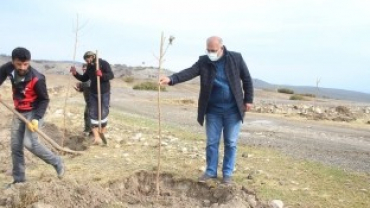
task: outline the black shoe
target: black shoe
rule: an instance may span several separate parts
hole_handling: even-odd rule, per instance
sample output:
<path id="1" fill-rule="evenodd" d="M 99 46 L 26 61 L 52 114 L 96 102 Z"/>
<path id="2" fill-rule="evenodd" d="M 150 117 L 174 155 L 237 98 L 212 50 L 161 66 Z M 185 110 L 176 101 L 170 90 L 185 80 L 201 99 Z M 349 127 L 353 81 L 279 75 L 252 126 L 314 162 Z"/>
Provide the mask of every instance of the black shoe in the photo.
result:
<path id="1" fill-rule="evenodd" d="M 201 183 L 205 183 L 210 180 L 217 178 L 218 177 L 209 176 L 208 174 L 204 173 L 203 175 L 198 178 L 198 182 Z"/>
<path id="2" fill-rule="evenodd" d="M 230 176 L 224 176 L 222 180 L 222 183 L 225 184 L 232 184 L 232 177 Z"/>

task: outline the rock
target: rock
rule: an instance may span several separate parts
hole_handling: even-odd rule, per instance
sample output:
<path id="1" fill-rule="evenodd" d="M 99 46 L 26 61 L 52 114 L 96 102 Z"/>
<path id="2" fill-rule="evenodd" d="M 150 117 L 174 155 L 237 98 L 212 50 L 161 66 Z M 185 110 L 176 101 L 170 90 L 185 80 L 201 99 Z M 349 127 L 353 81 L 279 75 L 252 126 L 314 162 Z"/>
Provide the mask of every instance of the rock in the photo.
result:
<path id="1" fill-rule="evenodd" d="M 206 170 L 205 166 L 203 166 L 197 169 L 200 170 L 198 171 L 205 172 L 205 168 Z"/>
<path id="2" fill-rule="evenodd" d="M 254 195 L 248 195 L 247 197 L 247 201 L 251 208 L 256 208 L 257 207 L 257 203 L 256 198 Z"/>
<path id="3" fill-rule="evenodd" d="M 133 140 L 140 140 L 142 136 L 142 133 L 137 133 L 134 137 L 130 138 Z"/>
<path id="4" fill-rule="evenodd" d="M 314 112 L 318 114 L 322 114 L 323 113 L 321 109 L 317 107 L 315 109 L 314 107 Z"/>
<path id="5" fill-rule="evenodd" d="M 272 200 L 269 204 L 271 208 L 283 208 L 284 205 L 282 201 L 280 200 Z"/>
<path id="6" fill-rule="evenodd" d="M 161 143 L 162 146 L 168 146 L 168 143 L 167 143 L 163 141 Z"/>
<path id="7" fill-rule="evenodd" d="M 247 179 L 252 180 L 254 179 L 254 173 L 249 173 L 247 177 Z"/>
<path id="8" fill-rule="evenodd" d="M 208 207 L 211 205 L 211 201 L 209 200 L 204 200 L 203 202 L 203 206 Z"/>
<path id="9" fill-rule="evenodd" d="M 291 181 L 291 184 L 298 185 L 299 185 L 299 183 L 295 181 Z"/>
<path id="10" fill-rule="evenodd" d="M 181 151 L 183 153 L 187 153 L 187 149 L 188 148 L 185 147 L 181 148 L 180 152 Z"/>
<path id="11" fill-rule="evenodd" d="M 282 180 L 279 180 L 279 185 L 284 186 L 282 185 L 286 185 L 286 182 Z"/>
<path id="12" fill-rule="evenodd" d="M 255 110 L 255 112 L 260 113 L 262 113 L 262 108 L 261 107 L 257 107 L 253 110 Z"/>
<path id="13" fill-rule="evenodd" d="M 117 138 L 114 140 L 118 143 L 124 142 L 123 141 L 123 139 L 121 138 Z"/>
<path id="14" fill-rule="evenodd" d="M 211 205 L 210 208 L 218 208 L 218 206 L 219 208 L 218 203 L 215 203 Z"/>
<path id="15" fill-rule="evenodd" d="M 174 142 L 180 140 L 176 137 L 170 136 L 168 137 L 167 138 L 171 141 L 169 142 Z"/>
<path id="16" fill-rule="evenodd" d="M 249 156 L 250 155 L 246 152 L 245 151 L 242 155 L 243 158 L 248 158 Z"/>
<path id="17" fill-rule="evenodd" d="M 117 149 L 119 149 L 121 146 L 118 144 L 116 144 L 115 147 Z"/>
<path id="18" fill-rule="evenodd" d="M 342 106 L 338 106 L 335 108 L 336 112 L 337 112 L 341 114 L 349 114 L 350 113 L 350 109 L 348 107 Z"/>
<path id="19" fill-rule="evenodd" d="M 55 115 L 62 115 L 63 113 L 63 109 L 59 109 L 55 111 L 54 114 Z"/>
<path id="20" fill-rule="evenodd" d="M 31 205 L 27 206 L 27 208 L 53 208 L 54 206 L 38 202 L 35 203 Z"/>

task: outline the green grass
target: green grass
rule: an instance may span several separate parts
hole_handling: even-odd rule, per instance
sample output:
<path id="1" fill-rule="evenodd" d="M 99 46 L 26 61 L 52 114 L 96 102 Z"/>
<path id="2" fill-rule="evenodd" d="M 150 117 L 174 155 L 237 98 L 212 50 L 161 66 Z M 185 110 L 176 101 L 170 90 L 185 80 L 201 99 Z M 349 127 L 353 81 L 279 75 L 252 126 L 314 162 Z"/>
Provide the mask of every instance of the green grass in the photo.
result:
<path id="1" fill-rule="evenodd" d="M 306 208 L 321 207 L 345 208 L 349 207 L 364 208 L 370 207 L 370 175 L 368 174 L 348 171 L 314 162 L 295 159 L 284 155 L 268 148 L 238 145 L 237 170 L 233 178 L 238 184 L 243 185 L 250 189 L 255 189 L 259 198 L 264 200 L 281 199 L 286 205 L 286 207 L 302 207 Z M 199 173 L 193 169 L 205 163 L 201 160 L 187 165 L 185 161 L 180 156 L 172 159 L 165 159 L 163 170 L 172 170 L 181 177 L 197 177 Z M 201 133 L 193 133 L 174 124 L 164 124 L 162 128 L 165 132 L 169 132 L 185 142 L 205 141 L 205 135 Z M 155 132 L 157 128 L 157 121 L 153 119 L 149 119 L 138 116 L 118 113 L 114 113 L 117 118 L 124 117 L 124 121 L 127 125 L 138 127 L 143 126 Z M 254 171 L 262 171 L 261 175 L 257 173 L 253 180 L 247 179 L 247 175 Z M 242 158 L 244 152 L 254 155 L 249 158 Z M 222 144 L 220 151 L 222 153 Z"/>
<path id="2" fill-rule="evenodd" d="M 157 91 L 158 89 L 158 83 L 152 82 L 144 82 L 137 84 L 133 86 L 133 89 L 136 90 L 146 90 Z M 166 91 L 166 87 L 162 86 L 161 87 L 161 91 Z"/>
<path id="3" fill-rule="evenodd" d="M 295 94 L 296 95 L 291 95 L 289 99 L 292 100 L 297 100 L 305 101 L 309 100 L 305 97 L 301 95 Z"/>
<path id="4" fill-rule="evenodd" d="M 279 93 L 290 94 L 294 94 L 294 91 L 290 89 L 286 88 L 280 88 L 277 90 Z"/>
<path id="5" fill-rule="evenodd" d="M 265 201 L 276 199 L 283 200 L 285 207 L 312 208 L 366 208 L 370 207 L 370 175 L 363 173 L 342 170 L 342 169 L 304 160 L 294 159 L 279 152 L 265 147 L 256 147 L 245 145 L 239 145 L 238 149 L 236 166 L 237 170 L 234 174 L 234 181 L 239 185 L 256 191 L 258 197 Z M 131 144 L 123 143 L 120 148 L 115 148 L 114 139 L 110 141 L 110 146 L 106 148 L 92 147 L 82 156 L 72 159 L 64 158 L 68 169 L 67 179 L 74 180 L 82 183 L 87 180 L 104 185 L 111 181 L 118 180 L 131 175 L 138 170 L 152 170 L 156 168 L 158 150 L 155 145 L 157 141 L 157 134 L 158 124 L 157 120 L 134 114 L 127 113 L 116 109 L 111 109 L 109 129 L 119 129 L 119 135 L 110 135 L 115 138 L 121 138 L 126 142 L 131 142 L 130 138 L 140 131 L 151 145 L 143 146 L 138 143 Z M 172 172 L 177 178 L 190 178 L 195 180 L 201 173 L 198 168 L 205 165 L 205 161 L 202 157 L 191 158 L 189 153 L 179 152 L 175 144 L 173 150 L 163 147 L 161 172 Z M 171 135 L 177 137 L 181 147 L 198 147 L 200 156 L 204 156 L 204 151 L 206 138 L 204 133 L 195 133 L 186 127 L 171 123 L 162 123 L 162 131 L 165 136 Z M 41 163 L 34 169 L 29 169 L 29 176 L 35 178 L 40 177 L 40 170 L 46 178 L 53 178 L 55 174 L 47 165 Z M 120 157 L 123 153 L 130 154 L 131 163 Z M 83 112 L 83 107 L 77 106 L 76 111 Z M 247 158 L 242 157 L 243 152 L 252 156 Z M 251 180 L 246 177 L 251 173 L 255 174 Z M 220 158 L 224 149 L 221 143 L 220 148 Z"/>
<path id="6" fill-rule="evenodd" d="M 134 78 L 133 76 L 125 76 L 124 78 L 123 76 L 123 81 L 127 83 L 133 83 L 135 79 Z"/>

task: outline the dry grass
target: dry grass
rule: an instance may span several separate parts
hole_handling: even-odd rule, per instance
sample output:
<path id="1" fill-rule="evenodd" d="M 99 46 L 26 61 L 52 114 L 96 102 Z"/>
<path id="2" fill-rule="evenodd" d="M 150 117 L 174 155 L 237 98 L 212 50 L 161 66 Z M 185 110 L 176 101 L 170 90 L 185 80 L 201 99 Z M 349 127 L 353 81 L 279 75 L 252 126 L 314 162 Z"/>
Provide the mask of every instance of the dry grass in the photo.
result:
<path id="1" fill-rule="evenodd" d="M 270 149 L 264 148 L 245 146 L 239 146 L 235 176 L 235 180 L 240 184 L 244 185 L 257 191 L 258 196 L 266 200 L 275 199 L 281 199 L 290 207 L 359 207 L 370 207 L 370 175 L 368 174 L 345 171 L 334 167 L 330 167 L 309 161 L 297 160 L 290 158 Z M 203 134 L 196 134 L 176 128 L 176 126 L 166 125 L 164 128 L 171 134 L 175 135 L 183 142 L 185 147 L 197 147 L 200 151 L 200 158 L 191 159 L 192 153 L 181 153 L 177 149 L 171 150 L 165 150 L 163 166 L 163 171 L 168 171 L 173 172 L 181 177 L 189 177 L 196 179 L 200 173 L 200 167 L 204 166 L 205 162 L 203 157 L 205 144 L 205 139 Z M 129 115 L 121 115 L 126 118 L 124 123 L 131 123 L 127 126 L 132 126 L 138 123 L 137 128 L 143 124 L 150 133 L 152 127 L 156 127 L 154 121 L 146 119 L 132 117 L 128 119 Z M 150 168 L 154 166 L 154 159 L 144 157 L 139 160 L 145 164 L 141 168 Z M 253 156 L 249 158 L 241 157 L 243 153 L 247 153 Z M 252 180 L 247 178 L 248 174 L 256 173 Z M 151 150 L 143 149 L 148 155 Z"/>
<path id="2" fill-rule="evenodd" d="M 238 151 L 235 178 L 236 183 L 256 190 L 258 196 L 264 200 L 279 199 L 283 200 L 287 207 L 317 208 L 326 207 L 345 208 L 349 207 L 364 208 L 370 207 L 370 174 L 350 172 L 316 163 L 290 158 L 270 149 L 240 145 Z M 110 123 L 108 135 L 109 147 L 92 146 L 83 156 L 72 158 L 68 156 L 64 156 L 67 171 L 66 178 L 62 180 L 68 183 L 87 183 L 100 184 L 104 190 L 107 183 L 127 177 L 139 170 L 155 170 L 157 163 L 157 142 L 156 131 L 157 125 L 156 120 L 118 111 L 112 108 L 110 116 Z M 201 169 L 205 164 L 204 152 L 205 144 L 205 135 L 193 133 L 176 125 L 177 124 L 163 124 L 164 141 L 169 145 L 164 145 L 161 171 L 174 173 L 178 178 L 190 178 L 195 180 L 201 173 Z M 51 181 L 56 180 L 55 171 L 49 166 L 38 160 L 38 164 L 34 166 L 28 166 L 27 175 L 31 182 L 40 181 Z M 82 106 L 73 107 L 70 123 L 72 130 L 78 134 L 81 130 L 78 124 L 71 122 L 75 120 L 82 121 Z M 57 117 L 48 115 L 48 120 L 60 125 Z M 137 141 L 131 139 L 138 133 L 142 133 L 142 141 Z M 1 174 L 0 181 L 4 182 L 12 180 Z M 51 111 L 57 109 L 58 105 L 54 103 Z M 250 157 L 242 157 L 243 153 L 248 153 Z M 172 142 L 170 136 L 178 138 Z M 180 151 L 185 147 L 188 151 Z M 32 197 L 26 200 L 33 201 Z M 253 176 L 248 178 L 248 174 Z"/>

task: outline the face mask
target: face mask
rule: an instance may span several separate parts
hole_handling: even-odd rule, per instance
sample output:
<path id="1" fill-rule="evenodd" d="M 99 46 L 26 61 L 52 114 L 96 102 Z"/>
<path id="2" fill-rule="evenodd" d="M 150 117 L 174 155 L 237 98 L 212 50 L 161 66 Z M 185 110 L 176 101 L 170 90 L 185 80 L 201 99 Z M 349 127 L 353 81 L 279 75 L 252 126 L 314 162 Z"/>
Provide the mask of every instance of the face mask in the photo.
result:
<path id="1" fill-rule="evenodd" d="M 207 53 L 207 55 L 211 61 L 215 61 L 219 60 L 220 57 L 218 57 L 217 52 L 209 52 L 211 53 Z"/>

